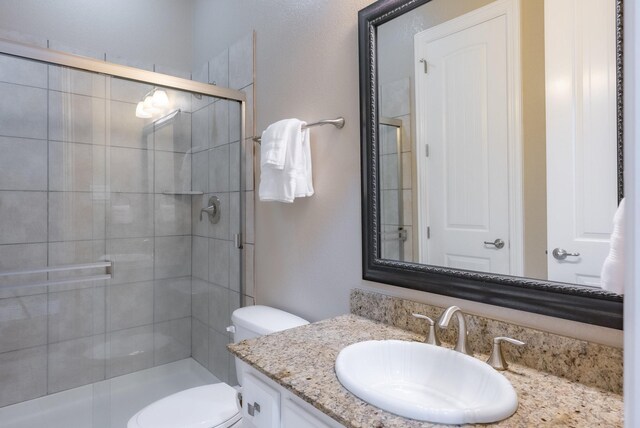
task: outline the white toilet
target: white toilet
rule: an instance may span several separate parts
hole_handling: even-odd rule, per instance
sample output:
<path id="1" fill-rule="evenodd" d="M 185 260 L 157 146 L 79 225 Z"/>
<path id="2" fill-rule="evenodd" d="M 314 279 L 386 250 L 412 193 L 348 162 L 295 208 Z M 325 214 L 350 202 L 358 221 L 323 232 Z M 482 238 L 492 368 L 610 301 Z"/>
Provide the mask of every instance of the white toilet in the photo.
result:
<path id="1" fill-rule="evenodd" d="M 127 428 L 237 428 L 241 426 L 241 412 L 236 402 L 237 389 L 224 383 L 219 383 L 189 389 L 168 396 L 157 401 L 142 409 L 129 420 Z M 233 332 L 235 342 L 307 324 L 306 320 L 286 312 L 271 307 L 256 305 L 235 310 L 232 315 L 232 327 L 228 330 Z M 235 361 L 238 380 L 241 386 L 246 364 L 236 358 Z"/>

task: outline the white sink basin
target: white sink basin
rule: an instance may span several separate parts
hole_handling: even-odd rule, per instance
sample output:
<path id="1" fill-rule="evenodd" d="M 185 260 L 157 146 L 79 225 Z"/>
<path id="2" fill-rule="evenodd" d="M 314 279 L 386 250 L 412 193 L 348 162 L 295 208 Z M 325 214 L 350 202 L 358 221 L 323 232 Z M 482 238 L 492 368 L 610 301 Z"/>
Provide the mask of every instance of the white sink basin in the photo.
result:
<path id="1" fill-rule="evenodd" d="M 518 407 L 517 395 L 510 382 L 502 375 L 487 364 L 474 358 L 452 350 L 422 343 L 393 340 L 359 342 L 344 348 L 338 355 L 335 368 L 338 379 L 345 388 L 364 401 L 382 409 L 407 418 L 445 424 L 486 423 L 495 422 L 511 416 Z"/>

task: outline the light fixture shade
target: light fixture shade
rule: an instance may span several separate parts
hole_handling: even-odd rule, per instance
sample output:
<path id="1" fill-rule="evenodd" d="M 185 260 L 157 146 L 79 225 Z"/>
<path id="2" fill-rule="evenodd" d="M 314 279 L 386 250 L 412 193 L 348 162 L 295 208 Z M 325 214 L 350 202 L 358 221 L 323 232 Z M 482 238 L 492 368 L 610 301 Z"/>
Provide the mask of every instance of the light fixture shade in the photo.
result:
<path id="1" fill-rule="evenodd" d="M 151 95 L 147 95 L 144 100 L 143 102 L 143 106 L 145 110 L 146 111 L 150 113 L 150 114 L 153 113 L 154 107 L 153 103 L 153 99 Z"/>
<path id="2" fill-rule="evenodd" d="M 144 100 L 143 103 L 143 107 L 144 111 L 153 116 L 154 115 L 159 113 L 160 109 L 156 108 L 153 102 L 153 99 L 152 95 L 147 95 Z"/>
<path id="3" fill-rule="evenodd" d="M 162 109 L 166 108 L 169 104 L 169 100 L 167 94 L 164 90 L 156 90 L 153 95 L 152 100 L 153 106 L 157 108 Z"/>
<path id="4" fill-rule="evenodd" d="M 136 117 L 141 118 L 151 118 L 152 114 L 145 109 L 145 104 L 143 101 L 139 101 L 136 107 Z"/>

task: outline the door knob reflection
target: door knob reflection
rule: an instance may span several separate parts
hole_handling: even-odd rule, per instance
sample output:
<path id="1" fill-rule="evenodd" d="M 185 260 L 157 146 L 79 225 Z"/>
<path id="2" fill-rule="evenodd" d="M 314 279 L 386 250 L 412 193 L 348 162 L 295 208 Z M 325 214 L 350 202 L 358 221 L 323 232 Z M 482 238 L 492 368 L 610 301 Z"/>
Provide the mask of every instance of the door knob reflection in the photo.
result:
<path id="1" fill-rule="evenodd" d="M 559 248 L 555 248 L 552 253 L 553 257 L 558 260 L 564 260 L 568 257 L 576 257 L 580 256 L 580 253 L 576 252 L 574 253 L 570 253 L 563 249 Z"/>
<path id="2" fill-rule="evenodd" d="M 505 242 L 501 239 L 500 240 L 499 238 L 492 242 L 490 241 L 484 241 L 484 244 L 487 245 L 492 245 L 496 247 L 497 249 L 501 249 L 505 246 Z"/>

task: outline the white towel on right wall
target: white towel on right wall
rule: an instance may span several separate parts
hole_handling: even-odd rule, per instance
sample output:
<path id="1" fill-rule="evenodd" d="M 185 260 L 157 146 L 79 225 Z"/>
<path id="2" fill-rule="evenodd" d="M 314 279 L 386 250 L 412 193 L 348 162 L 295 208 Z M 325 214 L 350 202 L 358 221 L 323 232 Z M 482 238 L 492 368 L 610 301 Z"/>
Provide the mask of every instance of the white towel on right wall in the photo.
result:
<path id="1" fill-rule="evenodd" d="M 262 134 L 261 149 L 261 170 L 259 190 L 259 200 L 264 201 L 272 201 L 292 203 L 296 197 L 308 197 L 314 194 L 312 179 L 312 167 L 309 130 L 305 128 L 306 123 L 296 119 L 286 119 L 270 125 Z"/>
<path id="2" fill-rule="evenodd" d="M 624 248 L 625 244 L 624 239 L 625 203 L 624 197 L 620 202 L 613 219 L 613 230 L 610 239 L 610 251 L 604 262 L 601 273 L 601 285 L 603 289 L 620 294 L 624 294 Z"/>

